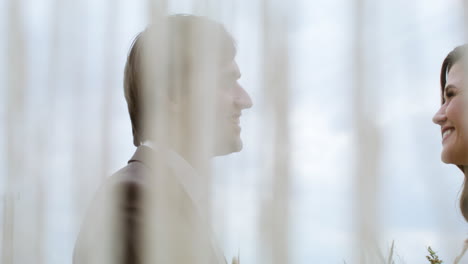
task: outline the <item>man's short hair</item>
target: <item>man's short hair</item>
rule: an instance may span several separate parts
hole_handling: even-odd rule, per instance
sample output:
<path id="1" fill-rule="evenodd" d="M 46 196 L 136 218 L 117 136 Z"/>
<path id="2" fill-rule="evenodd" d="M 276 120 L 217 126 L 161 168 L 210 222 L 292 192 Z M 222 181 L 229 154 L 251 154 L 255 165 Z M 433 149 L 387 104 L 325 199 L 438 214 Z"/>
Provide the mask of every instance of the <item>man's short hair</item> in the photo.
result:
<path id="1" fill-rule="evenodd" d="M 234 40 L 221 24 L 204 17 L 189 15 L 173 15 L 168 17 L 160 24 L 151 24 L 134 39 L 127 60 L 124 75 L 124 91 L 132 124 L 133 142 L 136 147 L 149 138 L 149 132 L 145 128 L 151 124 L 144 124 L 145 114 L 153 115 L 156 108 L 154 99 L 158 89 L 164 89 L 162 94 L 166 94 L 171 100 L 177 100 L 178 96 L 189 93 L 191 76 L 198 65 L 205 62 L 199 59 L 201 53 L 212 52 L 209 48 L 213 41 L 217 41 L 220 63 L 233 60 L 236 52 Z M 154 66 L 160 70 L 153 69 Z"/>

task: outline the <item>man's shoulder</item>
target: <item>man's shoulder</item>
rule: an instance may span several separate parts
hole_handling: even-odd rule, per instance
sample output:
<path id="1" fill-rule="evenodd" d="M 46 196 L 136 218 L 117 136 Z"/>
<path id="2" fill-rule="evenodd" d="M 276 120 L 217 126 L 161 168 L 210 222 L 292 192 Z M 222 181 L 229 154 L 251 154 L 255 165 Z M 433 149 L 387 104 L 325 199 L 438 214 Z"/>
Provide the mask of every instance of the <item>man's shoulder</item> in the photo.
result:
<path id="1" fill-rule="evenodd" d="M 114 184 L 137 183 L 141 183 L 147 179 L 151 174 L 151 170 L 144 164 L 140 162 L 131 162 L 108 177 L 104 184 Z"/>
<path id="2" fill-rule="evenodd" d="M 158 185 L 164 186 L 168 188 L 172 187 L 176 189 L 180 189 L 180 185 L 174 175 L 175 171 L 172 167 L 165 162 L 156 162 L 158 166 L 149 166 L 145 163 L 131 160 L 127 165 L 114 173 L 103 181 L 95 194 L 88 211 L 93 211 L 91 207 L 96 207 L 96 204 L 101 204 L 110 199 L 120 201 L 135 200 L 133 199 L 128 199 L 137 195 L 140 199 L 144 194 L 150 190 L 156 191 Z"/>
<path id="3" fill-rule="evenodd" d="M 155 162 L 157 165 L 150 166 L 145 163 L 138 161 L 131 161 L 124 167 L 114 173 L 105 180 L 102 184 L 102 188 L 106 190 L 106 187 L 116 186 L 130 184 L 146 185 L 151 182 L 156 183 L 154 182 L 167 183 L 167 179 L 175 179 L 174 174 L 178 172 L 166 162 Z"/>
<path id="4" fill-rule="evenodd" d="M 144 164 L 137 162 L 132 162 L 111 175 L 103 181 L 92 199 L 86 211 L 75 246 L 73 261 L 74 264 L 88 263 L 99 263 L 96 256 L 100 256 L 101 251 L 109 250 L 104 246 L 111 243 L 114 239 L 116 226 L 109 223 L 117 223 L 114 218 L 119 212 L 119 208 L 135 208 L 141 204 L 142 193 L 145 188 L 146 182 L 150 172 Z"/>

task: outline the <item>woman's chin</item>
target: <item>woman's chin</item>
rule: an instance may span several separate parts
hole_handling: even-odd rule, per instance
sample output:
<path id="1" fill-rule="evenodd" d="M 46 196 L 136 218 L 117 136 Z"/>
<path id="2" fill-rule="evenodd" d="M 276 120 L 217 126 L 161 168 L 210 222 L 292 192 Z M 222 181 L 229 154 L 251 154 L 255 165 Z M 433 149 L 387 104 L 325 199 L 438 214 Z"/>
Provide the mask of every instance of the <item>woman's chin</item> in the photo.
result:
<path id="1" fill-rule="evenodd" d="M 441 154 L 441 159 L 443 163 L 450 164 L 456 164 L 453 162 L 455 162 L 454 158 L 449 151 L 445 150 L 443 150 Z"/>
<path id="2" fill-rule="evenodd" d="M 442 162 L 443 162 L 447 164 L 462 165 L 460 166 L 468 165 L 468 155 L 454 155 L 450 153 L 442 152 L 441 157 Z"/>

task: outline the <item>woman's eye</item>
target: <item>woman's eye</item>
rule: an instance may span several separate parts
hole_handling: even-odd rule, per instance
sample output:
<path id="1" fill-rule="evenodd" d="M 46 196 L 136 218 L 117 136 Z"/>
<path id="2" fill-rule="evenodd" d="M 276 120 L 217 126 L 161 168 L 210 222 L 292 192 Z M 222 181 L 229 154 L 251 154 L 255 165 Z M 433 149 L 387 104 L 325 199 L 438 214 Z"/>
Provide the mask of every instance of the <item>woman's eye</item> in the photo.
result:
<path id="1" fill-rule="evenodd" d="M 456 95 L 454 91 L 447 91 L 445 95 L 445 100 L 449 99 Z"/>

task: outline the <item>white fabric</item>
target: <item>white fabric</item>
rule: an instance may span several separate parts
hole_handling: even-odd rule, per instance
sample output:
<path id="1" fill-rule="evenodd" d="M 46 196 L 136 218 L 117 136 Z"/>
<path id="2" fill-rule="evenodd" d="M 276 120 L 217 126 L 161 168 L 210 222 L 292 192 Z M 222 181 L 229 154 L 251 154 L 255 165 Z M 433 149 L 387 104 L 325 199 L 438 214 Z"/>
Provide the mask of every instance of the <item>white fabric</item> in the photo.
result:
<path id="1" fill-rule="evenodd" d="M 178 181 L 194 203 L 195 208 L 199 211 L 200 215 L 206 223 L 209 223 L 208 218 L 205 214 L 208 204 L 208 186 L 204 185 L 200 178 L 201 177 L 197 172 L 183 157 L 173 150 L 151 141 L 144 141 L 143 145 L 150 148 L 154 151 L 167 154 L 167 161 L 170 167 L 177 170 L 176 176 Z M 213 246 L 219 248 L 219 244 L 217 238 L 212 234 L 211 238 Z M 239 263 L 238 257 L 233 257 L 232 263 Z M 214 234 L 213 230 L 210 227 L 210 232 Z"/>
<path id="2" fill-rule="evenodd" d="M 162 146 L 153 142 L 149 141 L 145 141 L 143 145 L 148 147 L 155 151 L 162 152 L 167 154 L 167 160 L 170 166 L 178 170 L 178 173 L 175 173 L 178 181 L 182 186 L 194 203 L 196 208 L 198 208 L 202 212 L 206 212 L 206 210 L 208 199 L 208 194 L 207 196 L 208 188 L 202 183 L 204 182 L 200 180 L 200 176 L 197 172 L 183 157 L 173 150 Z"/>

